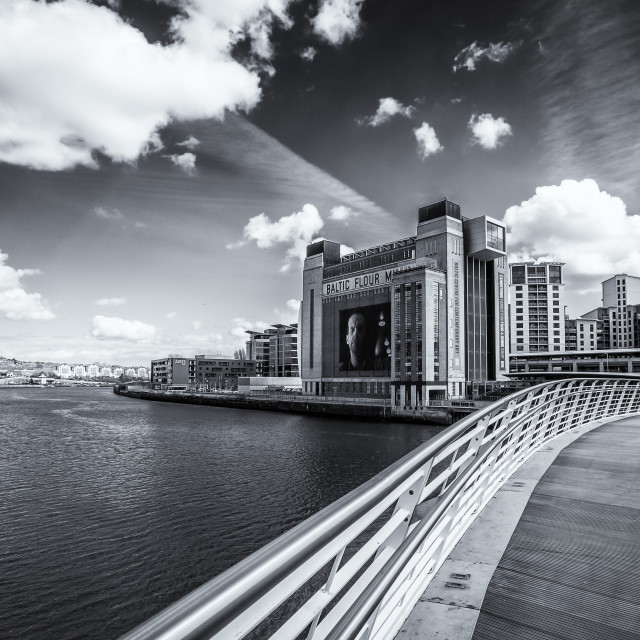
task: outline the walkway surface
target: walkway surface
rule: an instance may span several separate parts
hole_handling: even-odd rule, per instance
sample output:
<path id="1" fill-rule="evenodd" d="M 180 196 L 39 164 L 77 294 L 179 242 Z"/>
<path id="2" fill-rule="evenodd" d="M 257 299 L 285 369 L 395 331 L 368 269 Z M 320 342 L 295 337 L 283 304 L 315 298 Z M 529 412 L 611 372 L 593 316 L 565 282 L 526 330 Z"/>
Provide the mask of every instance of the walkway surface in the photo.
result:
<path id="1" fill-rule="evenodd" d="M 561 436 L 532 457 L 496 495 L 460 541 L 411 614 L 398 638 L 429 640 L 565 640 L 640 639 L 640 418 L 627 418 L 574 434 Z M 452 574 L 469 574 L 463 589 L 445 588 Z"/>
<path id="2" fill-rule="evenodd" d="M 630 418 L 606 424 L 581 436 L 562 451 L 536 487 L 490 582 L 473 635 L 473 640 L 496 640 L 500 638 L 513 638 L 530 640 L 565 639 L 640 639 L 640 418 Z"/>

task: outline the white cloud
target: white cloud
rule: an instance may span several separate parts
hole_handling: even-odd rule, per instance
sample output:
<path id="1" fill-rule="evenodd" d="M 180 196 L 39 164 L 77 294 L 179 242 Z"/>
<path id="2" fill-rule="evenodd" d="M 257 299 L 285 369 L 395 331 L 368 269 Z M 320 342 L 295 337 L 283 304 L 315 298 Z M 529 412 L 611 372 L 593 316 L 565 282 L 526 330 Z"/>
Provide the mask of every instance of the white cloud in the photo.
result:
<path id="1" fill-rule="evenodd" d="M 193 331 L 198 331 L 204 326 L 202 321 L 193 321 L 191 325 Z"/>
<path id="2" fill-rule="evenodd" d="M 411 117 L 412 113 L 415 109 L 411 106 L 406 106 L 395 99 L 390 97 L 380 98 L 376 113 L 372 116 L 358 120 L 359 124 L 366 124 L 373 127 L 379 126 L 387 121 L 397 114 L 405 117 Z"/>
<path id="3" fill-rule="evenodd" d="M 21 282 L 22 276 L 37 275 L 41 272 L 36 269 L 15 269 L 6 264 L 8 255 L 0 252 L 0 312 L 9 320 L 50 320 L 56 317 L 49 308 L 48 304 L 39 293 L 27 293 Z"/>
<path id="4" fill-rule="evenodd" d="M 494 62 L 501 63 L 505 61 L 509 55 L 515 51 L 521 43 L 491 43 L 486 47 L 479 46 L 477 42 L 474 42 L 460 51 L 456 56 L 454 60 L 453 70 L 456 72 L 461 68 L 465 68 L 469 71 L 474 71 L 478 63 L 484 59 Z"/>
<path id="5" fill-rule="evenodd" d="M 340 244 L 340 255 L 342 256 L 350 254 L 355 252 L 354 248 L 344 244 Z"/>
<path id="6" fill-rule="evenodd" d="M 295 299 L 290 299 L 286 301 L 286 309 L 274 308 L 274 313 L 282 324 L 289 324 L 298 322 L 300 305 L 302 301 Z"/>
<path id="7" fill-rule="evenodd" d="M 95 304 L 99 306 L 118 306 L 126 304 L 126 298 L 117 298 L 102 298 L 95 301 Z"/>
<path id="8" fill-rule="evenodd" d="M 300 56 L 304 61 L 309 62 L 313 61 L 318 51 L 312 46 L 308 46 L 300 52 Z"/>
<path id="9" fill-rule="evenodd" d="M 166 156 L 173 162 L 173 164 L 181 169 L 186 173 L 191 173 L 195 170 L 196 158 L 195 153 L 187 152 L 183 154 L 174 154 Z"/>
<path id="10" fill-rule="evenodd" d="M 124 217 L 120 210 L 116 208 L 112 209 L 108 209 L 102 206 L 94 207 L 94 212 L 98 217 L 109 220 L 118 220 Z"/>
<path id="11" fill-rule="evenodd" d="M 470 119 L 468 125 L 472 132 L 474 137 L 474 142 L 486 149 L 494 149 L 502 144 L 504 138 L 512 135 L 511 127 L 503 117 L 494 118 L 491 114 L 483 114 L 479 115 L 473 114 Z"/>
<path id="12" fill-rule="evenodd" d="M 93 337 L 112 339 L 122 339 L 132 341 L 149 341 L 154 339 L 158 335 L 154 326 L 138 321 L 131 321 L 116 317 L 107 317 L 99 315 L 93 317 L 92 324 L 93 328 L 91 333 Z"/>
<path id="13" fill-rule="evenodd" d="M 181 142 L 176 143 L 178 147 L 179 146 L 183 146 L 191 150 L 192 150 L 200 144 L 200 141 L 192 135 L 190 135 L 187 139 Z"/>
<path id="14" fill-rule="evenodd" d="M 165 317 L 169 319 L 170 319 L 174 318 L 177 314 L 177 312 L 173 311 L 165 314 Z"/>
<path id="15" fill-rule="evenodd" d="M 351 209 L 351 208 L 344 205 L 339 205 L 332 208 L 330 212 L 329 218 L 333 220 L 342 221 L 346 222 L 349 219 L 358 215 L 359 214 Z"/>
<path id="16" fill-rule="evenodd" d="M 263 213 L 251 218 L 245 226 L 243 231 L 246 241 L 255 240 L 259 248 L 269 248 L 277 244 L 289 244 L 286 254 L 284 263 L 281 270 L 285 271 L 289 269 L 295 260 L 303 261 L 306 254 L 306 247 L 311 241 L 316 233 L 322 228 L 324 223 L 316 207 L 311 204 L 305 204 L 299 212 L 283 217 L 273 223 L 268 216 Z M 235 248 L 242 245 L 235 243 L 227 246 L 227 248 Z"/>
<path id="17" fill-rule="evenodd" d="M 440 144 L 435 131 L 428 123 L 423 122 L 421 126 L 413 131 L 418 143 L 418 154 L 423 160 L 432 155 L 443 150 L 445 148 Z"/>
<path id="18" fill-rule="evenodd" d="M 580 180 L 563 180 L 560 185 L 538 187 L 534 196 L 518 205 L 510 207 L 506 212 L 504 219 L 508 229 L 508 244 L 511 262 L 532 261 L 544 259 L 565 262 L 567 290 L 574 289 L 581 292 L 600 290 L 600 281 L 618 273 L 640 274 L 640 216 L 629 216 L 623 200 L 600 190 L 598 184 L 592 179 Z"/>
<path id="19" fill-rule="evenodd" d="M 360 25 L 360 7 L 363 0 L 323 0 L 317 15 L 312 21 L 313 30 L 319 36 L 328 42 L 333 45 L 339 45 L 347 39 L 352 38 L 356 36 Z"/>
<path id="20" fill-rule="evenodd" d="M 181 15 L 173 21 L 172 28 L 176 41 L 168 45 L 150 44 L 141 33 L 106 6 L 99 7 L 83 0 L 62 0 L 53 4 L 28 0 L 4 0 L 0 5 L 0 84 L 3 88 L 0 104 L 0 161 L 41 169 L 59 170 L 81 165 L 97 167 L 94 151 L 100 151 L 116 161 L 131 162 L 161 144 L 157 132 L 172 119 L 221 118 L 227 109 L 252 108 L 260 98 L 258 73 L 246 68 L 230 56 L 231 47 L 239 38 L 247 35 L 247 25 L 252 24 L 252 32 L 259 40 L 258 48 L 265 54 L 264 37 L 275 15 L 285 24 L 287 0 L 244 0 L 240 2 L 207 2 L 200 0 L 181 2 Z"/>
<path id="21" fill-rule="evenodd" d="M 246 331 L 251 330 L 261 332 L 271 326 L 271 324 L 263 321 L 251 322 L 242 317 L 238 317 L 233 319 L 234 326 L 230 329 L 229 334 L 239 338 L 249 339 Z"/>

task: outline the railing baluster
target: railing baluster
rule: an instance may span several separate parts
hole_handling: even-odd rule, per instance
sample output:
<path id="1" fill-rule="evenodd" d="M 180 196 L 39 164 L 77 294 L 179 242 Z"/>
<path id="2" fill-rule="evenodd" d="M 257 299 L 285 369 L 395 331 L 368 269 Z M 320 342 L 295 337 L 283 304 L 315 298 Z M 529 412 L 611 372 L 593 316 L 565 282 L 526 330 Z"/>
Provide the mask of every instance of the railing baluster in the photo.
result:
<path id="1" fill-rule="evenodd" d="M 325 584 L 294 610 L 277 631 L 268 631 L 268 636 L 292 640 L 307 629 L 307 640 L 378 640 L 395 635 L 408 612 L 474 518 L 511 474 L 544 443 L 569 430 L 616 416 L 640 415 L 640 379 L 597 379 L 559 380 L 516 393 L 459 421 L 367 482 L 122 638 L 122 640 L 184 640 L 188 637 L 243 638 L 282 603 L 332 562 Z M 435 464 L 451 456 L 446 468 L 429 479 Z M 359 546 L 341 567 L 347 548 L 357 540 Z M 411 522 L 421 502 L 420 519 Z M 361 542 L 359 536 L 367 531 L 367 538 Z"/>

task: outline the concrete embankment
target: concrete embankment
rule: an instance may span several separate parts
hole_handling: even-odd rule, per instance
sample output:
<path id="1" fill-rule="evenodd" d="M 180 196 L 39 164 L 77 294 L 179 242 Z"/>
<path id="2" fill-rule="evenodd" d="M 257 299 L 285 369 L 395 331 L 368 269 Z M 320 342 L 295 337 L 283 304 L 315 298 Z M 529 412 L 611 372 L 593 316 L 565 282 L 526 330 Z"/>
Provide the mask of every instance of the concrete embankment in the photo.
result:
<path id="1" fill-rule="evenodd" d="M 448 408 L 427 409 L 397 412 L 388 405 L 384 405 L 350 402 L 315 401 L 311 398 L 292 399 L 288 398 L 244 396 L 236 394 L 223 394 L 159 391 L 143 389 L 130 389 L 125 385 L 115 385 L 114 393 L 127 397 L 148 400 L 251 410 L 273 411 L 375 421 L 404 422 L 449 425 L 458 417 Z"/>

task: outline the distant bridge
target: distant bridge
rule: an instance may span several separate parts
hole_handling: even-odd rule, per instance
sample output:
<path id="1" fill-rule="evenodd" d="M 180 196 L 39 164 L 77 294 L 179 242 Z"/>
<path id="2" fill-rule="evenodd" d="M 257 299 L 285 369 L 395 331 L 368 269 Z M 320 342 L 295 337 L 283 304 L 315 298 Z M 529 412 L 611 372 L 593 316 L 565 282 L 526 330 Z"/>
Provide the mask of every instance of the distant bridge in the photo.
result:
<path id="1" fill-rule="evenodd" d="M 438 603 L 444 600 L 424 591 L 443 579 L 439 572 L 467 530 L 491 511 L 490 501 L 502 487 L 517 492 L 527 482 L 514 480 L 522 465 L 535 462 L 534 453 L 542 456 L 594 426 L 640 415 L 640 380 L 596 377 L 554 380 L 517 392 L 457 422 L 367 482 L 204 585 L 125 636 L 122 640 L 268 638 L 283 639 L 379 640 L 392 638 L 404 627 L 403 638 L 434 637 Z M 564 624 L 559 603 L 565 599 L 566 617 L 598 610 L 592 623 L 594 637 L 637 638 L 640 608 L 637 580 L 627 579 L 630 572 L 637 577 L 637 519 L 634 535 L 614 537 L 623 560 L 607 559 L 620 569 L 620 581 L 633 587 L 622 605 L 604 587 L 589 591 L 588 574 L 577 574 L 571 592 L 558 588 L 563 578 L 556 573 L 543 589 L 535 579 L 501 566 L 495 572 L 510 579 L 511 589 L 506 595 L 489 586 L 486 598 L 490 609 L 485 614 L 484 589 L 474 604 L 465 604 L 451 594 L 449 610 L 458 610 L 456 621 L 470 620 L 464 630 L 449 631 L 449 638 L 470 637 L 477 625 L 474 638 L 518 637 L 519 616 L 527 635 L 538 624 L 553 624 L 553 635 L 535 634 L 526 637 L 563 637 L 588 637 L 588 625 Z M 606 545 L 607 526 L 618 517 L 629 527 L 638 513 L 637 485 L 640 421 L 626 420 L 588 434 L 592 448 L 578 455 L 580 474 L 569 477 L 570 490 L 595 492 L 621 508 L 607 510 L 606 500 L 599 496 L 598 508 L 583 517 L 583 526 L 567 505 L 584 503 L 584 498 L 551 507 L 551 536 L 564 516 L 572 520 L 565 533 L 591 540 L 588 534 L 597 524 L 599 545 Z M 453 572 L 446 593 L 465 592 L 471 573 Z M 503 533 L 499 527 L 469 547 L 492 549 Z M 623 504 L 615 492 L 618 480 L 636 503 Z M 530 549 L 527 557 L 537 568 L 548 556 Z M 549 571 L 562 562 L 562 548 L 557 547 Z M 604 470 L 591 471 L 590 462 L 601 457 Z M 609 613 L 613 610 L 621 622 L 612 628 Z M 525 587 L 533 587 L 533 595 L 524 597 Z M 608 581 L 609 590 L 616 590 L 616 581 Z M 507 597 L 511 605 L 499 609 Z M 567 558 L 567 571 L 574 559 Z"/>

